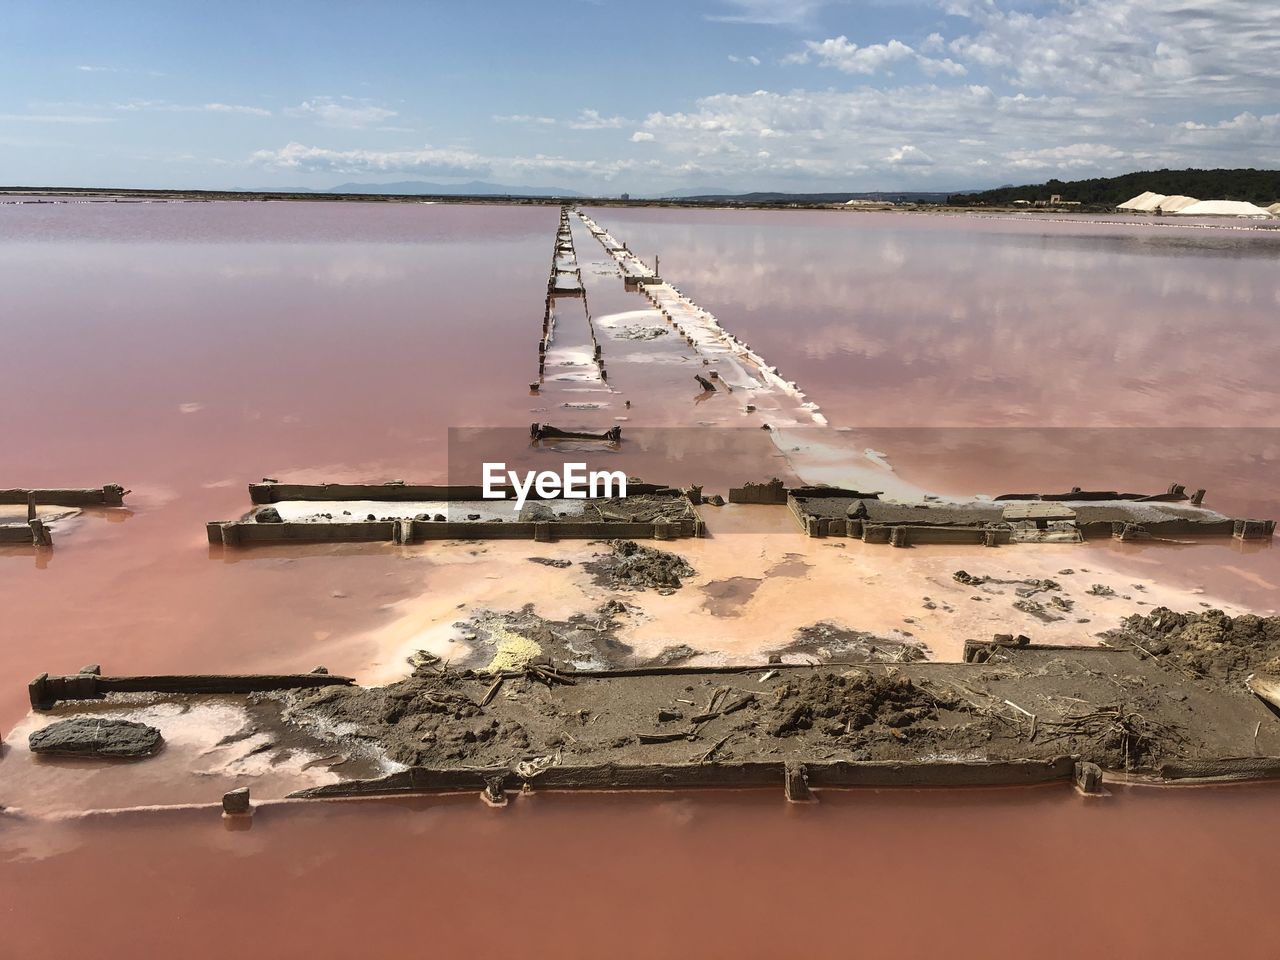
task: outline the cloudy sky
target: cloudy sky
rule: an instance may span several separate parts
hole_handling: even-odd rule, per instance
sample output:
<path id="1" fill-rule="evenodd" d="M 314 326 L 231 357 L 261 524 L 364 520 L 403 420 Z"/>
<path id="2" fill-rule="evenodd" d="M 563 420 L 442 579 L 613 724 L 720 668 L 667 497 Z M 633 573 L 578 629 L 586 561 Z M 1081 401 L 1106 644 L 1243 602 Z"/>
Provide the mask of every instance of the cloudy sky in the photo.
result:
<path id="1" fill-rule="evenodd" d="M 1276 0 L 501 0 L 339 3 L 262 0 L 242 2 L 8 0 L 0 6 L 0 184 L 260 188 L 327 187 L 346 181 L 485 181 L 590 191 L 648 193 L 694 188 L 811 190 L 956 189 L 1085 177 L 1167 166 L 1280 166 L 1280 44 Z"/>

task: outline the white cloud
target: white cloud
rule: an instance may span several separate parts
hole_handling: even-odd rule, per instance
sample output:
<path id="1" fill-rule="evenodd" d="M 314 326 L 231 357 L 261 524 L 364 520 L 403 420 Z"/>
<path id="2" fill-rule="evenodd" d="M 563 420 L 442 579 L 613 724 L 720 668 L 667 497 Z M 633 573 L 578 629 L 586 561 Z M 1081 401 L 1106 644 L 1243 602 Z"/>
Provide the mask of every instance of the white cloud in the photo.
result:
<path id="1" fill-rule="evenodd" d="M 521 124 L 553 125 L 557 122 L 554 118 L 542 116 L 523 114 L 512 114 L 510 115 L 495 115 L 491 118 L 496 122 L 502 123 Z"/>
<path id="2" fill-rule="evenodd" d="M 1021 170 L 1071 170 L 1079 168 L 1097 168 L 1107 161 L 1122 159 L 1127 155 L 1124 151 L 1104 144 L 1090 143 L 1076 143 L 1068 145 L 1032 150 L 1021 150 L 1009 152 L 1005 156 L 1013 168 Z"/>
<path id="3" fill-rule="evenodd" d="M 214 113 L 269 117 L 273 115 L 270 110 L 254 106 L 214 102 L 196 105 L 177 104 L 162 100 L 151 100 L 136 99 L 113 104 L 112 109 L 122 112 Z"/>
<path id="4" fill-rule="evenodd" d="M 821 67 L 831 88 L 717 94 L 652 110 L 638 126 L 622 116 L 585 108 L 573 117 L 503 114 L 493 120 L 537 129 L 623 130 L 569 157 L 540 152 L 525 156 L 483 156 L 464 149 L 334 150 L 295 143 L 255 155 L 255 162 L 279 168 L 363 173 L 456 171 L 458 175 L 573 177 L 596 185 L 621 179 L 634 191 L 694 182 L 767 189 L 959 189 L 1000 183 L 1104 175 L 1164 166 L 1280 166 L 1280 120 L 1274 92 L 1280 88 L 1280 34 L 1265 0 L 933 0 L 951 16 L 934 31 L 860 45 L 844 35 L 800 43 L 781 62 Z M 809 31 L 821 3 L 744 0 L 711 11 L 719 20 L 788 26 Z M 755 66 L 760 58 L 726 53 L 730 62 Z M 42 107 L 43 113 L 80 113 L 79 107 Z M 357 108 L 363 101 L 324 101 Z"/>
<path id="5" fill-rule="evenodd" d="M 491 118 L 496 122 L 525 125 L 540 125 L 544 126 L 563 125 L 569 129 L 584 130 L 619 129 L 628 122 L 620 116 L 603 116 L 599 111 L 592 109 L 582 109 L 576 118 L 568 120 L 560 120 L 551 117 L 525 114 L 495 115 Z"/>
<path id="6" fill-rule="evenodd" d="M 625 122 L 623 118 L 617 116 L 609 117 L 602 116 L 598 111 L 591 109 L 580 110 L 579 116 L 575 120 L 567 121 L 567 126 L 572 129 L 583 130 L 614 129 L 621 128 Z"/>
<path id="7" fill-rule="evenodd" d="M 721 0 L 721 6 L 730 8 L 731 12 L 705 15 L 705 19 L 719 22 L 776 26 L 804 27 L 812 23 L 815 14 L 822 8 L 830 4 L 833 0 Z"/>
<path id="8" fill-rule="evenodd" d="M 272 112 L 268 109 L 251 106 L 213 102 L 205 104 L 200 109 L 207 112 L 240 114 L 253 116 L 268 117 L 272 116 Z"/>
<path id="9" fill-rule="evenodd" d="M 973 28 L 953 40 L 948 47 L 962 61 L 1002 72 L 1008 81 L 1028 90 L 1160 99 L 1274 101 L 1280 77 L 1280 32 L 1276 28 L 1276 9 L 1271 0 L 1057 0 L 1038 14 L 1011 2 L 952 3 L 952 13 L 970 19 Z"/>
<path id="10" fill-rule="evenodd" d="M 884 158 L 884 162 L 894 166 L 904 165 L 913 166 L 928 166 L 934 163 L 934 159 L 913 145 L 908 144 L 894 149 Z"/>
<path id="11" fill-rule="evenodd" d="M 249 158 L 250 163 L 267 169 L 297 173 L 360 175 L 404 174 L 428 175 L 449 178 L 566 176 L 606 183 L 624 174 L 645 170 L 651 175 L 667 166 L 658 160 L 639 161 L 628 158 L 612 159 L 588 159 L 542 154 L 527 156 L 485 156 L 463 149 L 425 146 L 420 149 L 387 151 L 368 149 L 339 150 L 291 142 L 282 148 L 255 151 Z"/>
<path id="12" fill-rule="evenodd" d="M 832 67 L 846 73 L 873 74 L 894 62 L 913 56 L 912 48 L 895 39 L 885 44 L 876 44 L 861 47 L 842 35 L 831 39 L 807 42 L 806 47 L 822 66 Z"/>
<path id="13" fill-rule="evenodd" d="M 363 149 L 335 150 L 291 142 L 278 150 L 259 150 L 252 154 L 250 162 L 273 169 L 299 171 L 353 174 L 409 173 L 454 177 L 486 176 L 490 173 L 490 165 L 484 158 L 464 150 L 425 147 L 415 150 L 379 151 Z"/>
<path id="14" fill-rule="evenodd" d="M 1032 171 L 1080 171 L 1116 173 L 1168 155 L 1168 150 L 1152 149 L 1152 132 L 1124 123 L 1116 140 L 1068 139 L 1073 132 L 1091 127 L 1090 110 L 1067 98 L 1001 96 L 981 83 L 950 87 L 925 84 L 884 89 L 864 85 L 851 90 L 760 92 L 748 95 L 724 94 L 701 99 L 693 111 L 651 114 L 642 124 L 673 163 L 727 181 L 761 184 L 785 181 L 860 184 L 866 188 L 928 183 L 940 190 L 976 186 Z M 762 157 L 759 147 L 766 137 L 771 147 Z M 973 183 L 974 170 L 982 171 L 982 181 Z"/>
<path id="15" fill-rule="evenodd" d="M 76 66 L 77 71 L 88 73 L 110 73 L 137 74 L 154 77 L 165 76 L 160 71 L 101 65 L 80 64 Z"/>
<path id="16" fill-rule="evenodd" d="M 115 118 L 93 115 L 41 113 L 8 113 L 0 115 L 0 122 L 24 122 L 48 124 L 97 124 L 114 122 Z"/>
<path id="17" fill-rule="evenodd" d="M 345 96 L 340 98 L 318 97 L 304 101 L 296 107 L 286 108 L 285 113 L 291 116 L 312 119 L 324 126 L 347 128 L 360 128 L 379 124 L 398 115 L 396 111 L 365 100 Z"/>
<path id="18" fill-rule="evenodd" d="M 934 59 L 918 52 L 908 45 L 894 38 L 887 42 L 861 46 L 842 36 L 819 41 L 807 41 L 803 52 L 785 57 L 783 63 L 804 64 L 815 58 L 820 66 L 830 67 L 849 74 L 874 75 L 899 62 L 913 61 L 929 76 L 941 74 L 960 77 L 968 72 L 964 66 L 950 59 Z"/>

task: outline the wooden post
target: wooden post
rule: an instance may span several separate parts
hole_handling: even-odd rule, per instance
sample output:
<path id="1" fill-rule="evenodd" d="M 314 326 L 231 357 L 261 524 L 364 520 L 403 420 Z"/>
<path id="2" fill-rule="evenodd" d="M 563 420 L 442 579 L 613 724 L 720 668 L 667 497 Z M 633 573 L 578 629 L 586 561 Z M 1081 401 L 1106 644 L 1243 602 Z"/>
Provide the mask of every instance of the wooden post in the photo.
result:
<path id="1" fill-rule="evenodd" d="M 31 708 L 35 710 L 43 710 L 51 708 L 56 701 L 52 699 L 48 681 L 50 676 L 46 673 L 42 673 L 30 682 L 28 687 Z"/>
<path id="2" fill-rule="evenodd" d="M 53 543 L 51 533 L 42 519 L 30 519 L 28 525 L 31 531 L 33 544 L 37 547 L 52 547 Z"/>
<path id="3" fill-rule="evenodd" d="M 1074 783 L 1078 791 L 1085 795 L 1098 795 L 1103 793 L 1102 780 L 1102 770 L 1097 764 L 1085 761 L 1076 763 L 1074 769 Z"/>
<path id="4" fill-rule="evenodd" d="M 484 787 L 481 794 L 482 800 L 491 807 L 503 807 L 507 805 L 507 799 L 504 788 L 504 778 L 500 774 L 485 778 Z"/>
<path id="5" fill-rule="evenodd" d="M 805 803 L 814 802 L 815 798 L 808 785 L 806 768 L 804 764 L 793 761 L 785 762 L 784 789 L 786 801 L 793 803 Z"/>

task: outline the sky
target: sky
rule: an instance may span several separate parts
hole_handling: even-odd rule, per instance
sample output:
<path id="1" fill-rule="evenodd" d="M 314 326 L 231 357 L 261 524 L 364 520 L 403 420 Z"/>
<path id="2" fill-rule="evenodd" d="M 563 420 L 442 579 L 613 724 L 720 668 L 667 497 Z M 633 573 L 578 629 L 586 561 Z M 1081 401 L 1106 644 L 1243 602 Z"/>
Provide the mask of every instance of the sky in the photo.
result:
<path id="1" fill-rule="evenodd" d="M 341 183 L 484 181 L 610 195 L 714 189 L 811 191 L 954 190 L 1110 175 L 1160 167 L 1280 167 L 1280 19 L 1275 0 L 581 0 L 217 1 L 151 0 L 0 0 L 0 185 L 271 189 L 328 188 Z"/>

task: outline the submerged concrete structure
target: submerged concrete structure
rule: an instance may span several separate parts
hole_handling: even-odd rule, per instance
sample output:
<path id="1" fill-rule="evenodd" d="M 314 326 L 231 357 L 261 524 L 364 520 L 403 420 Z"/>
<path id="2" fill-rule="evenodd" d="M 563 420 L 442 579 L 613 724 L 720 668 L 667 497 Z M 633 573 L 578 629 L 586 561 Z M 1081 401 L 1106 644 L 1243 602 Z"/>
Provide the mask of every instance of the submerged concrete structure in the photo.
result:
<path id="1" fill-rule="evenodd" d="M 1276 521 L 1233 518 L 1201 506 L 1202 490 L 1188 503 L 1180 487 L 1174 484 L 1169 493 L 1147 496 L 1102 492 L 1090 494 L 1079 490 L 1063 495 L 1006 495 L 998 499 L 955 502 L 936 500 L 908 503 L 881 500 L 842 491 L 813 488 L 788 491 L 786 504 L 808 536 L 844 536 L 901 547 L 933 543 L 970 543 L 994 546 L 1010 543 L 1081 542 L 1087 538 L 1110 537 L 1123 540 L 1234 537 L 1238 539 L 1269 539 L 1274 533 Z"/>
<path id="2" fill-rule="evenodd" d="M 107 484 L 100 488 L 0 488 L 0 506 L 25 506 L 25 514 L 20 512 L 9 518 L 0 510 L 0 545 L 29 545 L 39 548 L 53 547 L 53 536 L 49 525 L 55 521 L 38 515 L 37 506 L 65 507 L 72 516 L 84 507 L 122 507 L 128 490 L 118 484 Z"/>
<path id="3" fill-rule="evenodd" d="M 405 484 L 279 484 L 273 482 L 250 485 L 251 500 L 261 507 L 234 521 L 211 521 L 205 525 L 209 543 L 232 547 L 271 543 L 344 543 L 377 542 L 407 544 L 433 540 L 526 539 L 546 542 L 561 539 L 675 539 L 702 536 L 704 524 L 686 492 L 656 484 L 628 483 L 626 497 L 572 497 L 542 498 L 532 491 L 523 507 L 516 511 L 514 490 L 502 488 L 502 499 L 486 497 L 482 486 Z"/>

